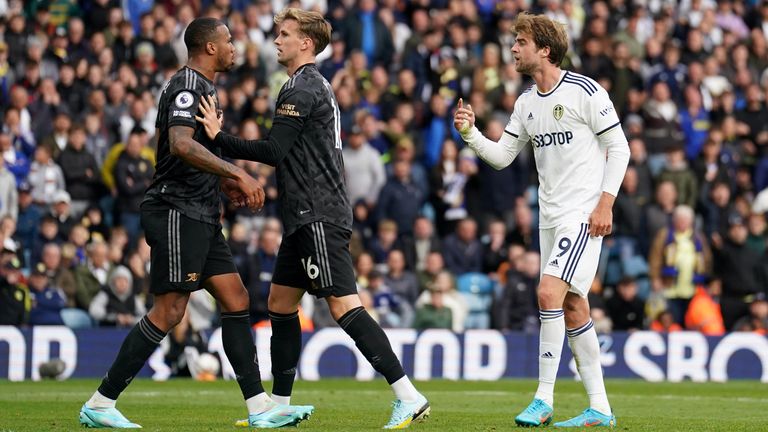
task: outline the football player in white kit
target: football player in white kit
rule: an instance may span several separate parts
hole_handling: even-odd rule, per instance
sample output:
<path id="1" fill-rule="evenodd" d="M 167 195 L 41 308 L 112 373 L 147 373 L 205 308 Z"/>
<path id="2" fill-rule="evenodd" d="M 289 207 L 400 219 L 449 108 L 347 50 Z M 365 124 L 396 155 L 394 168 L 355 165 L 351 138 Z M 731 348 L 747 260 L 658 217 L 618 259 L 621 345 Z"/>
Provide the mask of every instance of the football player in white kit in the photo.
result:
<path id="1" fill-rule="evenodd" d="M 580 415 L 554 425 L 563 427 L 614 426 L 616 421 L 609 404 L 603 380 L 598 339 L 591 320 L 587 294 L 597 269 L 603 236 L 610 234 L 612 225 L 612 208 L 629 160 L 629 148 L 614 107 L 606 91 L 592 79 L 559 68 L 569 46 L 565 28 L 545 15 L 518 14 L 514 27 L 516 42 L 512 48 L 517 71 L 532 77 L 535 83 L 518 98 L 502 137 L 498 142 L 489 141 L 474 125 L 475 117 L 471 107 L 460 100 L 454 118 L 454 125 L 471 148 L 487 163 L 498 170 L 508 166 L 528 142 L 532 143 L 539 181 L 541 279 L 537 294 L 541 322 L 539 356 L 539 384 L 533 402 L 514 419 L 519 426 L 540 426 L 553 420 L 554 386 L 566 333 L 591 405 Z"/>

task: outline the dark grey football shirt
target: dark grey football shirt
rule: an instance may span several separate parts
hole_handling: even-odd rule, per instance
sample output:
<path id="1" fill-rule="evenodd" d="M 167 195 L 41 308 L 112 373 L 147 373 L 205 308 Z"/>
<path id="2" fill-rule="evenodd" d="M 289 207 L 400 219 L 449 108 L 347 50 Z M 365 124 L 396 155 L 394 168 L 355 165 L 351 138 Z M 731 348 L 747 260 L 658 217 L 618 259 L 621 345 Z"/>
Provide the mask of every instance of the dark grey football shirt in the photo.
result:
<path id="1" fill-rule="evenodd" d="M 169 134 L 170 127 L 180 125 L 195 129 L 193 138 L 215 155 L 221 157 L 221 150 L 205 133 L 204 127 L 195 120 L 201 95 L 212 95 L 218 104 L 216 90 L 212 82 L 199 72 L 185 66 L 170 79 L 163 89 L 160 98 L 156 126 L 158 130 L 157 159 L 156 169 L 152 184 L 148 187 L 142 206 L 156 208 L 169 206 L 190 218 L 215 225 L 219 223 L 220 209 L 220 184 L 218 176 L 198 170 L 170 153 Z"/>
<path id="2" fill-rule="evenodd" d="M 305 64 L 298 69 L 282 88 L 277 98 L 274 121 L 268 139 L 247 141 L 222 133 L 216 136 L 216 143 L 221 145 L 224 156 L 253 160 L 276 166 L 279 207 L 286 234 L 290 235 L 303 225 L 318 221 L 326 222 L 348 230 L 352 227 L 352 212 L 346 191 L 340 134 L 340 112 L 331 87 L 314 64 Z"/>

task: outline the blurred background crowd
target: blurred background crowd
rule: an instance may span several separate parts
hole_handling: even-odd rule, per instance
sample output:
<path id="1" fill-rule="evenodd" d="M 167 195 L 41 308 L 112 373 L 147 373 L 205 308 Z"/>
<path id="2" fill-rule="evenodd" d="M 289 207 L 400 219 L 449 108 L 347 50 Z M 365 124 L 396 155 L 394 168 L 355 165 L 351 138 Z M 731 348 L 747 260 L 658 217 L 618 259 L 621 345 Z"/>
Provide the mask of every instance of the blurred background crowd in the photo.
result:
<path id="1" fill-rule="evenodd" d="M 535 292 L 539 271 L 536 174 L 529 148 L 509 167 L 497 172 L 477 159 L 452 128 L 452 113 L 459 96 L 472 105 L 480 129 L 490 138 L 499 139 L 519 94 L 532 83 L 513 69 L 511 23 L 520 11 L 543 13 L 565 24 L 572 45 L 563 67 L 594 78 L 609 91 L 629 141 L 632 158 L 614 209 L 614 233 L 604 240 L 603 255 L 589 298 L 598 332 L 650 329 L 663 332 L 687 329 L 714 335 L 732 331 L 768 331 L 768 264 L 766 218 L 768 207 L 768 1 L 655 0 L 633 1 L 611 0 L 300 0 L 122 0 L 0 0 L 0 153 L 0 324 L 65 324 L 73 327 L 132 326 L 152 304 L 148 291 L 149 252 L 139 224 L 139 206 L 153 173 L 158 89 L 185 63 L 184 28 L 197 16 L 222 18 L 232 31 L 238 62 L 231 72 L 219 74 L 216 81 L 226 129 L 250 140 L 268 135 L 275 98 L 287 76 L 275 59 L 273 15 L 288 5 L 321 11 L 334 26 L 332 42 L 318 58 L 320 70 L 333 86 L 341 110 L 346 180 L 354 211 L 353 252 L 361 296 L 372 315 L 388 328 L 488 328 L 536 332 L 539 326 Z M 223 220 L 238 267 L 250 294 L 253 325 L 268 325 L 266 296 L 283 229 L 277 216 L 274 168 L 257 163 L 237 161 L 262 182 L 268 195 L 264 211 L 254 214 L 225 203 Z M 184 322 L 171 337 L 180 344 L 200 342 L 217 321 L 216 305 L 205 291 L 194 294 Z M 324 305 L 307 296 L 302 309 L 304 329 L 336 325 Z"/>

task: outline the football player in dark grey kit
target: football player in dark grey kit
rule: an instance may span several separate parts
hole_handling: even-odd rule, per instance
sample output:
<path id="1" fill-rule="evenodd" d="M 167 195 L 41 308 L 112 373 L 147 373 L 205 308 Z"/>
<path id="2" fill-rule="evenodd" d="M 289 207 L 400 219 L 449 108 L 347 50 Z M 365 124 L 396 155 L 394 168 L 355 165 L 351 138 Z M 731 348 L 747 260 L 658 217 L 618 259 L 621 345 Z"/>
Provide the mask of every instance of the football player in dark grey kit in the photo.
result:
<path id="1" fill-rule="evenodd" d="M 273 275 L 268 304 L 273 333 L 271 341 L 272 369 L 274 379 L 273 400 L 285 404 L 289 403 L 301 348 L 301 331 L 297 313 L 300 300 L 305 292 L 327 300 L 333 317 L 352 338 L 363 355 L 393 388 L 396 398 L 391 418 L 384 428 L 404 428 L 428 415 L 430 409 L 426 398 L 418 392 L 406 375 L 384 332 L 363 308 L 357 293 L 349 243 L 351 234 L 352 212 L 345 187 L 340 130 L 340 112 L 331 87 L 318 71 L 314 58 L 330 41 L 331 25 L 318 13 L 288 7 L 274 18 L 280 32 L 275 40 L 279 63 L 286 67 L 289 77 L 277 97 L 274 122 L 267 140 L 247 141 L 221 132 L 212 97 L 202 99 L 198 120 L 204 124 L 209 137 L 230 156 L 269 164 L 276 167 L 281 217 L 285 227 L 285 237 L 280 247 Z"/>
<path id="2" fill-rule="evenodd" d="M 222 335 L 225 352 L 233 367 L 248 409 L 250 426 L 269 428 L 296 424 L 310 415 L 313 408 L 309 406 L 293 407 L 275 403 L 263 389 L 248 317 L 249 297 L 239 276 L 220 226 L 220 187 L 250 208 L 257 209 L 263 205 L 264 192 L 257 182 L 241 169 L 223 160 L 219 146 L 207 137 L 203 127 L 195 121 L 199 99 L 209 96 L 216 106 L 215 73 L 229 70 L 234 63 L 235 51 L 229 30 L 221 21 L 211 18 L 199 18 L 190 23 L 184 37 L 189 55 L 188 63 L 172 77 L 161 93 L 156 124 L 158 141 L 156 173 L 141 205 L 141 221 L 151 252 L 151 291 L 154 295 L 154 306 L 128 334 L 115 360 L 98 389 L 80 410 L 80 424 L 91 427 L 136 428 L 141 427 L 127 419 L 115 408 L 117 398 L 139 371 L 164 337 L 182 319 L 191 292 L 202 288 L 208 290 L 218 301 L 221 309 Z"/>

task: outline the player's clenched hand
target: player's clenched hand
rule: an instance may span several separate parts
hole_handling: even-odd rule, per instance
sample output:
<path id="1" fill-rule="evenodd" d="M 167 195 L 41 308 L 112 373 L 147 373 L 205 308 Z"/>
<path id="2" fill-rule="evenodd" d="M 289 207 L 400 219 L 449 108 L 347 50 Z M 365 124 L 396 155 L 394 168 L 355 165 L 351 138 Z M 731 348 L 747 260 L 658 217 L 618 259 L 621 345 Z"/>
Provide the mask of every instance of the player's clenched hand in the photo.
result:
<path id="1" fill-rule="evenodd" d="M 612 229 L 612 221 L 613 217 L 611 208 L 598 205 L 589 217 L 589 234 L 594 237 L 601 236 L 606 236 L 610 234 Z"/>
<path id="2" fill-rule="evenodd" d="M 259 182 L 244 171 L 241 171 L 235 180 L 237 187 L 242 195 L 246 206 L 252 210 L 257 211 L 261 209 L 264 203 L 265 198 L 265 194 L 263 189 Z"/>
<path id="3" fill-rule="evenodd" d="M 241 191 L 237 183 L 234 179 L 222 178 L 221 181 L 221 190 L 233 204 L 237 207 L 246 207 L 245 199 L 245 195 Z"/>
<path id="4" fill-rule="evenodd" d="M 212 96 L 206 95 L 205 97 L 201 97 L 199 106 L 199 110 L 202 115 L 203 116 L 195 115 L 196 120 L 203 124 L 207 134 L 210 139 L 214 139 L 221 129 L 223 118 L 218 114 L 215 106 L 215 102 Z"/>
<path id="5" fill-rule="evenodd" d="M 454 126 L 459 133 L 464 134 L 468 133 L 474 125 L 475 121 L 475 115 L 472 109 L 471 105 L 464 106 L 462 97 L 458 102 L 457 109 L 454 115 Z"/>

